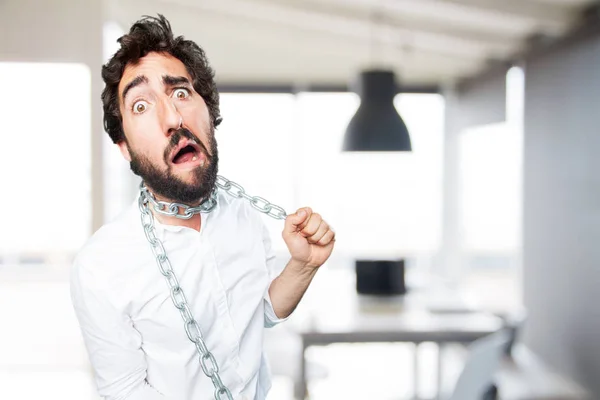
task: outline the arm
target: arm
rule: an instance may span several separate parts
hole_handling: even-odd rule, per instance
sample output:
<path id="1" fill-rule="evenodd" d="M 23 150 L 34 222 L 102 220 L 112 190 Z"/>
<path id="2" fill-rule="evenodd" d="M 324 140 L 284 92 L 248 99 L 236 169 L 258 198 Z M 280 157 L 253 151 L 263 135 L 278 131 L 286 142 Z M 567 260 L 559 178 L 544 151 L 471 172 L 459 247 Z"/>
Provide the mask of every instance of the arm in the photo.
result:
<path id="1" fill-rule="evenodd" d="M 76 263 L 72 269 L 71 280 L 71 296 L 75 312 L 80 325 L 83 337 L 94 373 L 99 394 L 107 400 L 167 400 L 164 396 L 146 382 L 146 372 L 147 366 L 144 353 L 141 348 L 142 339 L 140 334 L 134 327 L 129 317 L 118 311 L 109 301 L 106 290 L 97 287 L 97 280 L 83 265 Z"/>
<path id="2" fill-rule="evenodd" d="M 318 213 L 313 213 L 311 209 L 306 207 L 287 217 L 282 235 L 290 252 L 291 258 L 281 274 L 273 280 L 269 288 L 269 295 L 277 318 L 287 318 L 296 308 L 320 266 L 330 257 L 335 241 L 335 233 Z"/>
<path id="3" fill-rule="evenodd" d="M 311 282 L 317 271 L 317 268 L 307 268 L 300 262 L 290 258 L 290 260 L 281 274 L 273 280 L 269 288 L 269 293 L 275 314 L 279 318 L 287 318 L 295 309 L 299 303 Z"/>

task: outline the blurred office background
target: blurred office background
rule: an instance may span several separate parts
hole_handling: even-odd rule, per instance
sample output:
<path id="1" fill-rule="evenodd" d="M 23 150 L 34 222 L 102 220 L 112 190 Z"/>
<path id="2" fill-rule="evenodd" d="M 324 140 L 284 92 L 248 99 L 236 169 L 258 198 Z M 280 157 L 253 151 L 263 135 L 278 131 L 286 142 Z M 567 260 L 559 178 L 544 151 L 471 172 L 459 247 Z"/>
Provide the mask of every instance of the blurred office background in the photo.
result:
<path id="1" fill-rule="evenodd" d="M 0 174 L 2 183 L 0 237 L 0 398 L 10 400 L 40 399 L 97 400 L 92 374 L 69 298 L 68 272 L 73 256 L 91 234 L 134 200 L 139 181 L 102 129 L 100 68 L 117 49 L 116 41 L 141 15 L 165 14 L 175 31 L 203 46 L 217 74 L 224 121 L 216 132 L 221 155 L 220 174 L 290 211 L 309 204 L 335 227 L 339 239 L 334 254 L 317 276 L 291 321 L 268 331 L 265 345 L 274 374 L 270 399 L 419 399 L 448 398 L 468 400 L 469 386 L 478 398 L 533 399 L 600 399 L 600 268 L 600 156 L 600 9 L 595 1 L 581 0 L 44 0 L 0 0 Z M 398 88 L 393 104 L 408 127 L 413 151 L 342 152 L 345 130 L 362 100 L 355 90 L 360 72 L 368 69 L 394 71 Z M 407 294 L 378 295 L 357 293 L 356 260 L 396 260 Z M 280 238 L 281 222 L 265 218 L 281 261 L 285 263 L 285 246 Z M 510 332 L 510 341 L 489 341 L 498 332 Z"/>

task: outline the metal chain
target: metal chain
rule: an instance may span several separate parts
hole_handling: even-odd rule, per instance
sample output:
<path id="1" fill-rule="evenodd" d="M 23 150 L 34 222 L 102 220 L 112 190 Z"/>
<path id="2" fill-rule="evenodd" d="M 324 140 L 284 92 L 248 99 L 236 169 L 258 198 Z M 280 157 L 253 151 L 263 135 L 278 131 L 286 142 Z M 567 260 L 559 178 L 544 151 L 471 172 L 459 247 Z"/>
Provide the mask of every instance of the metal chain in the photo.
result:
<path id="1" fill-rule="evenodd" d="M 216 185 L 230 195 L 236 198 L 244 198 L 248 200 L 253 207 L 259 211 L 268 215 L 276 219 L 285 219 L 287 215 L 284 209 L 271 203 L 262 197 L 248 195 L 240 185 L 221 176 L 217 176 Z"/>
<path id="2" fill-rule="evenodd" d="M 233 400 L 231 392 L 224 384 L 221 379 L 217 362 L 213 355 L 208 349 L 199 326 L 190 309 L 185 294 L 179 283 L 162 243 L 156 236 L 155 230 L 154 217 L 148 205 L 153 204 L 154 211 L 164 215 L 173 216 L 183 219 L 190 219 L 194 214 L 211 212 L 216 207 L 217 190 L 213 191 L 208 199 L 196 207 L 190 207 L 184 204 L 157 201 L 142 181 L 140 188 L 140 195 L 138 203 L 141 214 L 141 221 L 146 238 L 150 244 L 161 274 L 165 277 L 170 291 L 170 295 L 174 305 L 179 311 L 184 322 L 184 328 L 188 338 L 195 346 L 199 357 L 200 365 L 204 374 L 211 379 L 215 388 L 214 395 L 216 400 Z M 254 208 L 276 219 L 286 219 L 286 213 L 282 208 L 273 204 L 262 198 L 249 196 L 239 184 L 218 175 L 216 185 L 227 193 L 237 198 L 246 198 Z M 183 214 L 179 213 L 181 208 Z"/>
<path id="3" fill-rule="evenodd" d="M 162 201 L 157 201 L 152 193 L 148 191 L 143 182 L 140 185 L 140 190 L 145 194 L 149 201 L 153 206 L 155 212 L 167 216 L 172 216 L 181 219 L 190 219 L 195 214 L 202 212 L 209 212 L 213 210 L 216 205 L 216 190 L 211 193 L 210 197 L 198 206 L 196 207 L 191 207 L 187 205 L 179 203 L 170 203 Z"/>

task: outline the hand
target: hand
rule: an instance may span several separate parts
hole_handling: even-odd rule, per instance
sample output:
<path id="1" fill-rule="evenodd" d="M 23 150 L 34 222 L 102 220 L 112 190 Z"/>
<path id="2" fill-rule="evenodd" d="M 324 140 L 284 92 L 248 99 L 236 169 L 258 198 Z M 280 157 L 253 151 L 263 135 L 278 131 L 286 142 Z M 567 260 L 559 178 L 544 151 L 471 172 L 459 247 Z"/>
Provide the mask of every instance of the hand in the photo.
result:
<path id="1" fill-rule="evenodd" d="M 320 267 L 329 257 L 333 249 L 335 241 L 335 233 L 327 223 L 322 218 L 318 213 L 313 213 L 312 209 L 308 207 L 304 207 L 297 210 L 295 214 L 288 215 L 286 219 L 282 236 L 289 250 L 291 258 L 307 266 L 315 268 Z"/>

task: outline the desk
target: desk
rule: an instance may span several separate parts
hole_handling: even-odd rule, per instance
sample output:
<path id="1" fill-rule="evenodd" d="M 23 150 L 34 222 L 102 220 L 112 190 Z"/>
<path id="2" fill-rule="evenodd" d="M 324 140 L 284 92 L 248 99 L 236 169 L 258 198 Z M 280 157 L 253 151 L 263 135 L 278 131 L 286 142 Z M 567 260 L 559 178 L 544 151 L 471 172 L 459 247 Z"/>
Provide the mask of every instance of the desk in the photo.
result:
<path id="1" fill-rule="evenodd" d="M 468 343 L 497 331 L 503 324 L 500 318 L 484 312 L 456 312 L 434 313 L 428 309 L 428 290 L 416 290 L 404 296 L 381 298 L 356 295 L 351 271 L 328 271 L 327 283 L 315 289 L 315 293 L 307 293 L 308 296 L 320 299 L 319 304 L 309 304 L 304 311 L 304 319 L 295 323 L 296 330 L 302 340 L 301 367 L 301 377 L 296 393 L 296 398 L 305 399 L 307 389 L 305 351 L 310 346 L 338 343 L 407 342 L 417 343 L 430 342 L 441 344 L 448 342 Z M 415 373 L 415 388 L 418 387 L 418 374 Z M 438 383 L 440 380 L 440 362 L 438 362 Z M 418 365 L 418 358 L 415 356 L 415 369 Z"/>

